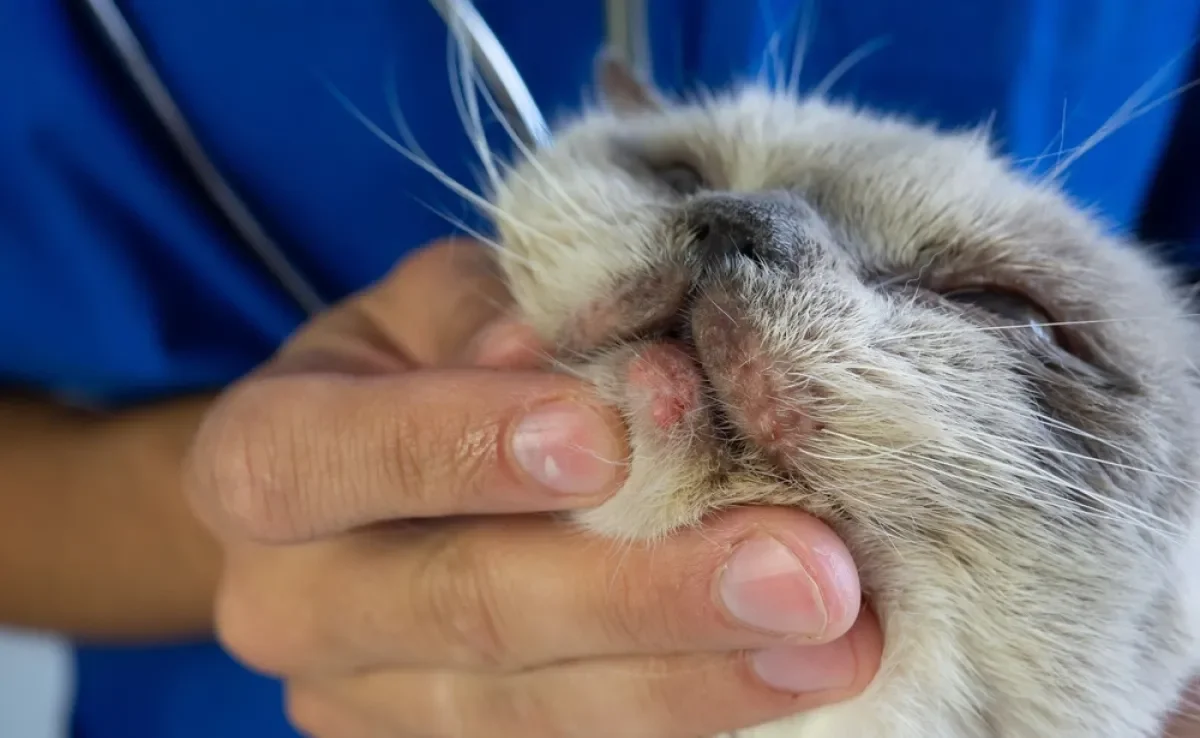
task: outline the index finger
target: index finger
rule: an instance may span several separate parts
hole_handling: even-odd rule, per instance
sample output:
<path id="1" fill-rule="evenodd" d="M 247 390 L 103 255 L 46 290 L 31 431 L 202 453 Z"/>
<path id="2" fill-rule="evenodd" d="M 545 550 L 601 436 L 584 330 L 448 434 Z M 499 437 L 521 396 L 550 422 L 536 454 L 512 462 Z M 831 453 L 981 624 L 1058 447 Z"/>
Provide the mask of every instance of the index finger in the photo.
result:
<path id="1" fill-rule="evenodd" d="M 379 522 L 399 519 L 562 510 L 596 505 L 621 484 L 627 452 L 622 422 L 616 412 L 595 403 L 579 380 L 560 375 L 479 370 L 440 370 L 377 375 L 276 375 L 249 382 L 232 392 L 212 411 L 197 436 L 189 466 L 189 491 L 200 514 L 217 529 L 269 543 L 296 543 Z"/>

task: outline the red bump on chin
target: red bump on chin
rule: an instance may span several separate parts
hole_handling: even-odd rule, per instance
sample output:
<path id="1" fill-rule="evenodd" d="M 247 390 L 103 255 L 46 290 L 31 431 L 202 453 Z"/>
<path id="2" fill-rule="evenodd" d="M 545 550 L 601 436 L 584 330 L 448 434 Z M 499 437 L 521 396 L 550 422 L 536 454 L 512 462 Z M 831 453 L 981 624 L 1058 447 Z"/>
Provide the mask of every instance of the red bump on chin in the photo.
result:
<path id="1" fill-rule="evenodd" d="M 797 452 L 823 427 L 811 415 L 811 405 L 820 388 L 798 385 L 762 342 L 762 338 L 741 302 L 715 287 L 705 294 L 705 299 L 698 301 L 693 316 L 693 327 L 697 340 L 697 348 L 709 380 L 729 419 L 746 440 L 780 463 L 794 462 Z"/>
<path id="2" fill-rule="evenodd" d="M 749 439 L 761 448 L 774 456 L 786 459 L 790 454 L 820 428 L 804 407 L 804 393 L 784 390 L 781 374 L 760 351 L 751 354 L 754 358 L 744 360 L 733 371 L 733 381 L 727 385 L 727 400 L 732 405 L 737 422 Z"/>
<path id="3" fill-rule="evenodd" d="M 683 421 L 700 406 L 702 378 L 694 360 L 678 347 L 667 343 L 649 345 L 633 359 L 628 367 L 627 380 L 630 389 L 643 397 L 650 417 L 655 428 L 668 433 Z"/>

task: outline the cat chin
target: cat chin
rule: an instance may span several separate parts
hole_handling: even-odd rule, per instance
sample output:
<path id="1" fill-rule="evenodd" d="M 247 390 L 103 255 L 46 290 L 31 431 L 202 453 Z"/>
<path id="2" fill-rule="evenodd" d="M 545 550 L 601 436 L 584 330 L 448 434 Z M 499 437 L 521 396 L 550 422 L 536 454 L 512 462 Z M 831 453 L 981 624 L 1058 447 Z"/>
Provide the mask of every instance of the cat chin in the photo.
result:
<path id="1" fill-rule="evenodd" d="M 952 706 L 971 703 L 979 696 L 959 657 L 961 650 L 953 635 L 912 620 L 893 618 L 886 650 L 891 654 L 903 654 L 905 663 L 900 665 L 895 658 L 886 658 L 879 674 L 865 692 L 853 699 L 751 728 L 725 734 L 713 738 L 996 738 L 996 733 L 979 717 L 968 723 Z"/>

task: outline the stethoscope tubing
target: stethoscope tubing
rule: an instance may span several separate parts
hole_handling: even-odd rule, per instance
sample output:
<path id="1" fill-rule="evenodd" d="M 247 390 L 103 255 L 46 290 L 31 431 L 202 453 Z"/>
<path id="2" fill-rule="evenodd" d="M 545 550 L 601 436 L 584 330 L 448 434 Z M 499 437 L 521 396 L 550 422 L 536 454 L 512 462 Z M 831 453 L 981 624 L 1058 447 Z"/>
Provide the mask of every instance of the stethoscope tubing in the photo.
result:
<path id="1" fill-rule="evenodd" d="M 218 208 L 253 255 L 306 315 L 316 315 L 328 307 L 317 289 L 276 242 L 205 151 L 116 0 L 79 0 L 107 41 L 129 77 L 179 151 L 213 204 Z M 429 0 L 459 40 L 466 43 L 473 60 L 511 127 L 528 147 L 538 148 L 550 143 L 550 131 L 529 90 L 503 46 L 469 0 Z M 646 76 L 651 72 L 645 0 L 606 0 L 606 43 L 609 52 Z"/>

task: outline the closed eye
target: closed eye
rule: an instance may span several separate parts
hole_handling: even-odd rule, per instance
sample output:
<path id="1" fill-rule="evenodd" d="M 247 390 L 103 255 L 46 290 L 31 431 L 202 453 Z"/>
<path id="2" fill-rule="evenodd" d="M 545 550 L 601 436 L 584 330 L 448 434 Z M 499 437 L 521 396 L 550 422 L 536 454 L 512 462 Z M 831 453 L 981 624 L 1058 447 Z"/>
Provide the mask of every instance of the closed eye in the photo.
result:
<path id="1" fill-rule="evenodd" d="M 1028 335 L 1042 342 L 1066 348 L 1067 342 L 1062 332 L 1045 310 L 1030 298 L 1018 292 L 1006 289 L 986 287 L 972 287 L 943 292 L 941 295 L 944 300 L 974 309 L 983 311 L 1010 324 L 1015 329 L 1024 329 L 1028 331 Z"/>
<path id="2" fill-rule="evenodd" d="M 695 167 L 682 162 L 673 162 L 652 167 L 653 174 L 657 180 L 678 194 L 686 196 L 694 194 L 707 187 L 705 179 Z"/>

